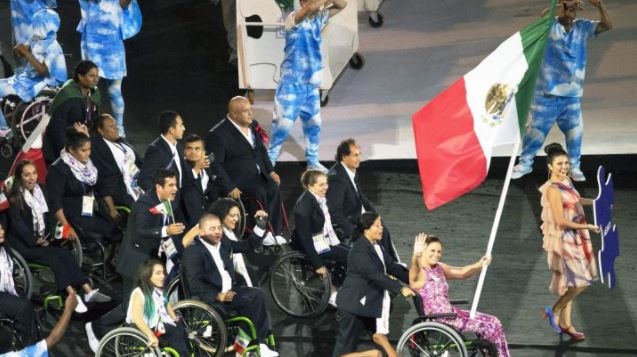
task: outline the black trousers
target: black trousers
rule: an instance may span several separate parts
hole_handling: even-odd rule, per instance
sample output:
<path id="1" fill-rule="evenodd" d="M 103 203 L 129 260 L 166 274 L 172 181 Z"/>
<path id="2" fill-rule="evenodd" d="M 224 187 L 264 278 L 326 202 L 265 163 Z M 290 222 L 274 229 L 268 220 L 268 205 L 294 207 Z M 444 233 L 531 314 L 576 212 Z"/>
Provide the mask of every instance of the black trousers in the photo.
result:
<path id="1" fill-rule="evenodd" d="M 355 352 L 358 344 L 361 331 L 365 329 L 374 334 L 376 327 L 376 318 L 359 316 L 340 309 L 339 308 L 340 320 L 339 327 L 333 352 L 331 357 L 340 357 L 345 354 Z"/>
<path id="2" fill-rule="evenodd" d="M 125 322 L 130 296 L 135 286 L 135 280 L 122 276 L 122 302 L 106 314 L 91 322 L 92 329 L 96 337 L 100 339 L 110 331 L 123 325 Z"/>
<path id="3" fill-rule="evenodd" d="M 269 317 L 265 302 L 264 294 L 261 289 L 257 288 L 241 286 L 238 286 L 232 289 L 236 292 L 234 299 L 230 302 L 223 303 L 225 307 L 231 310 L 235 310 L 240 315 L 248 317 L 253 323 L 255 327 L 258 341 L 264 343 L 271 330 L 270 318 Z"/>
<path id="4" fill-rule="evenodd" d="M 176 326 L 168 324 L 164 324 L 165 331 L 166 332 L 159 337 L 159 342 L 161 347 L 170 347 L 174 349 L 183 357 L 190 356 L 190 352 L 187 343 L 187 337 L 185 328 L 183 322 L 179 321 Z"/>
<path id="5" fill-rule="evenodd" d="M 14 328 L 20 337 L 23 345 L 28 346 L 36 343 L 39 339 L 39 334 L 34 312 L 34 307 L 28 299 L 20 297 L 4 292 L 0 292 L 0 318 L 4 318 L 12 320 L 14 323 Z"/>
<path id="6" fill-rule="evenodd" d="M 87 277 L 81 270 L 72 254 L 66 248 L 51 246 L 43 247 L 39 246 L 18 251 L 27 261 L 41 264 L 49 266 L 54 273 L 58 290 L 63 292 L 69 286 L 76 288 L 91 281 Z"/>
<path id="7" fill-rule="evenodd" d="M 253 197 L 263 204 L 264 208 L 268 214 L 270 224 L 274 235 L 280 235 L 282 231 L 282 206 L 279 185 L 272 180 L 267 179 L 260 174 L 258 174 L 248 181 L 250 185 L 243 185 L 239 187 L 239 190 Z M 253 216 L 255 212 L 248 212 L 250 216 Z"/>

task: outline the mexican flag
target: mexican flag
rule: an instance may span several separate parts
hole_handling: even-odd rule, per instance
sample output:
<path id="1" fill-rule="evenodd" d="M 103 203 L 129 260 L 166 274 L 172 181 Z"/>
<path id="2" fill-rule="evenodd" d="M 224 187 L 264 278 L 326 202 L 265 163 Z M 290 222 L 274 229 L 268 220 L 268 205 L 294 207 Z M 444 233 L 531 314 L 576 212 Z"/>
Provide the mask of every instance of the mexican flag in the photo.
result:
<path id="1" fill-rule="evenodd" d="M 173 213 L 172 208 L 169 201 L 162 201 L 162 202 L 155 206 L 149 209 L 150 213 L 153 214 L 160 214 L 172 217 Z"/>
<path id="2" fill-rule="evenodd" d="M 425 203 L 428 209 L 434 209 L 472 190 L 481 184 L 486 177 L 493 148 L 500 145 L 513 143 L 519 139 L 524 127 L 531 102 L 554 10 L 507 39 L 476 67 L 446 89 L 413 115 L 412 119 L 419 170 Z M 552 0 L 551 9 L 555 8 L 555 0 Z"/>
<path id="3" fill-rule="evenodd" d="M 58 222 L 55 229 L 54 236 L 55 239 L 68 239 L 69 234 L 72 227 L 68 224 L 63 224 L 60 222 Z"/>

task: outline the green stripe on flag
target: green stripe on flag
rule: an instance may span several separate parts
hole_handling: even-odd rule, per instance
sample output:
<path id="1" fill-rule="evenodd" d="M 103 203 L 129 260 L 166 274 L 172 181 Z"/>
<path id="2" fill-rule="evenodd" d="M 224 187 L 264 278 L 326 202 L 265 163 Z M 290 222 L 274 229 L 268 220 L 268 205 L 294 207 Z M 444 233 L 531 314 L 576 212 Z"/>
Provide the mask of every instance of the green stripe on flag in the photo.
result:
<path id="1" fill-rule="evenodd" d="M 541 18 L 537 21 L 521 30 L 520 34 L 525 57 L 528 65 L 528 69 L 518 86 L 518 90 L 516 94 L 516 102 L 518 118 L 520 130 L 520 135 L 524 135 L 528 115 L 530 106 L 533 99 L 537 78 L 543 58 L 552 18 L 554 17 L 556 0 L 552 0 L 549 13 Z"/>

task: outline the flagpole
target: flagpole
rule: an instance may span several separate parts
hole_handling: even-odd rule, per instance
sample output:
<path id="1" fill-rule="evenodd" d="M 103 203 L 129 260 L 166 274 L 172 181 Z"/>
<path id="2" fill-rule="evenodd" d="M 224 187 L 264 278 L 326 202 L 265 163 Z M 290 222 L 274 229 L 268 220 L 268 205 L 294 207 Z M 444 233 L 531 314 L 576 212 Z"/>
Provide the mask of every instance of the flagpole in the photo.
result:
<path id="1" fill-rule="evenodd" d="M 485 256 L 490 256 L 495 240 L 501 217 L 509 186 L 511 179 L 512 171 L 520 146 L 521 141 L 520 136 L 517 136 L 511 156 L 506 175 L 504 184 L 497 209 L 492 227 Z M 470 318 L 474 318 L 475 316 L 487 270 L 487 266 L 485 264 L 482 268 L 474 296 L 472 302 L 470 313 Z"/>

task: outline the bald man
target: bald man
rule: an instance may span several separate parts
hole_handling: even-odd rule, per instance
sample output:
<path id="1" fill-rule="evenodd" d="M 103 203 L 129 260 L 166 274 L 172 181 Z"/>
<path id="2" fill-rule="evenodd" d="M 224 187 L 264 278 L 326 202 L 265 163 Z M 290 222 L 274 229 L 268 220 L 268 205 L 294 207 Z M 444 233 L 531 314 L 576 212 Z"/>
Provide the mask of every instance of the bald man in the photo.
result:
<path id="1" fill-rule="evenodd" d="M 222 194 L 235 199 L 239 199 L 246 194 L 255 198 L 264 205 L 264 209 L 268 211 L 270 227 L 263 244 L 268 245 L 286 243 L 281 235 L 282 227 L 281 201 L 279 187 L 280 179 L 268 157 L 267 151 L 257 128 L 262 130 L 254 119 L 251 104 L 246 97 L 237 96 L 231 99 L 228 105 L 228 115 L 208 132 L 206 139 L 206 151 L 214 153 L 215 161 L 213 172 L 217 177 L 219 186 Z"/>

